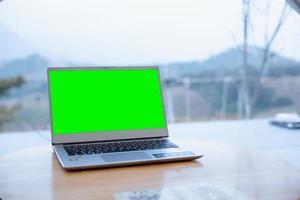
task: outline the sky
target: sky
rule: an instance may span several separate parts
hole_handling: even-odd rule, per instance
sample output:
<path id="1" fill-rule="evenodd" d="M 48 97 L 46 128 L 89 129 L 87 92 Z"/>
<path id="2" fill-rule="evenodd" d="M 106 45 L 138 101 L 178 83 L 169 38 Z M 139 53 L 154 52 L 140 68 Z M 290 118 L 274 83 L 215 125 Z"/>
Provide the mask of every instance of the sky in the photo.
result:
<path id="1" fill-rule="evenodd" d="M 201 61 L 228 48 L 235 47 L 241 43 L 241 0 L 212 1 L 194 0 L 103 0 L 86 0 L 82 1 L 76 0 L 4 0 L 0 5 L 0 23 L 48 56 L 76 62 L 86 62 L 103 65 L 150 64 L 197 60 Z M 300 61 L 300 16 L 292 12 L 277 39 L 273 49 L 286 56 Z M 256 45 L 262 45 L 264 40 L 264 31 L 266 27 L 258 16 L 263 16 L 270 20 L 268 28 L 272 29 L 272 22 L 276 21 L 283 4 L 283 0 L 272 0 L 272 6 L 267 17 L 263 4 L 253 6 L 251 44 Z M 262 2 L 267 0 L 252 0 L 256 2 Z"/>

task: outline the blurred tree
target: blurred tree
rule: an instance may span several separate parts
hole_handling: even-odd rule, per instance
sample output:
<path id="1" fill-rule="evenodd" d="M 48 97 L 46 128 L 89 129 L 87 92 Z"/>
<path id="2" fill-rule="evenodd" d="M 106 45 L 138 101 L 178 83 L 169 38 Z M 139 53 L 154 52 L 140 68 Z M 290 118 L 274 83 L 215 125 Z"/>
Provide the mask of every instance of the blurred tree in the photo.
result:
<path id="1" fill-rule="evenodd" d="M 9 90 L 10 89 L 14 87 L 18 87 L 22 85 L 25 81 L 24 78 L 20 77 L 16 77 L 14 78 L 0 80 L 0 98 L 3 96 L 5 96 Z M 4 105 L 0 105 L 0 132 L 2 128 L 4 123 L 12 119 L 13 115 L 15 112 L 19 107 L 18 105 L 15 105 L 8 107 Z"/>
<path id="2" fill-rule="evenodd" d="M 271 3 L 271 0 L 266 0 L 266 6 L 264 11 L 262 17 L 266 19 L 264 25 L 266 28 L 264 33 L 265 37 L 262 49 L 263 49 L 262 56 L 259 66 L 257 70 L 257 74 L 253 77 L 254 79 L 252 81 L 251 75 L 247 73 L 247 69 L 250 67 L 249 62 L 249 38 L 251 31 L 253 35 L 255 25 L 252 24 L 250 16 L 253 14 L 253 5 L 258 1 L 248 0 L 242 0 L 242 13 L 243 19 L 242 23 L 243 43 L 242 51 L 243 53 L 243 65 L 240 72 L 240 77 L 241 81 L 239 93 L 238 106 L 238 116 L 240 117 L 251 118 L 255 112 L 255 111 L 260 108 L 256 106 L 260 104 L 261 97 L 259 95 L 263 95 L 263 90 L 262 81 L 266 74 L 267 70 L 268 64 L 273 57 L 272 49 L 274 45 L 274 42 L 287 19 L 290 12 L 288 8 L 286 2 L 283 6 L 279 16 L 271 29 L 269 19 Z"/>

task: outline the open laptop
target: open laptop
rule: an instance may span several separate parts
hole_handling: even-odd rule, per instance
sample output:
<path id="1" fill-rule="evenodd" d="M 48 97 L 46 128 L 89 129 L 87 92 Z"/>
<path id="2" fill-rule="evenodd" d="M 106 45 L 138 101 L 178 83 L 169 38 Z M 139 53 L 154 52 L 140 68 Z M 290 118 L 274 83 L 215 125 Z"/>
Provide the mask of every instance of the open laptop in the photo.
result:
<path id="1" fill-rule="evenodd" d="M 52 142 L 53 148 L 63 168 L 68 169 L 80 169 L 104 167 L 119 166 L 138 164 L 162 162 L 189 160 L 200 158 L 202 156 L 185 149 L 179 147 L 168 139 L 168 132 L 163 103 L 162 91 L 160 82 L 159 71 L 158 67 L 97 67 L 71 68 L 48 68 L 48 78 Z"/>

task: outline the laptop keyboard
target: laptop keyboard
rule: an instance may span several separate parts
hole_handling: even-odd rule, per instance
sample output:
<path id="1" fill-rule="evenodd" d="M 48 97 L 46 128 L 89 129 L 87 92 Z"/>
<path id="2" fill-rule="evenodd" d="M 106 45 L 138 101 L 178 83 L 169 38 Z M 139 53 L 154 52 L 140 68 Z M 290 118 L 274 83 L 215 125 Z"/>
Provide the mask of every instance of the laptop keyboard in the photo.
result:
<path id="1" fill-rule="evenodd" d="M 128 151 L 149 150 L 160 149 L 177 148 L 178 146 L 172 143 L 167 139 L 155 139 L 151 140 L 145 140 L 133 141 L 111 142 L 87 144 L 78 145 L 80 144 L 72 145 L 65 145 L 64 148 L 69 156 L 80 155 L 100 154 L 103 153 L 124 152 Z"/>

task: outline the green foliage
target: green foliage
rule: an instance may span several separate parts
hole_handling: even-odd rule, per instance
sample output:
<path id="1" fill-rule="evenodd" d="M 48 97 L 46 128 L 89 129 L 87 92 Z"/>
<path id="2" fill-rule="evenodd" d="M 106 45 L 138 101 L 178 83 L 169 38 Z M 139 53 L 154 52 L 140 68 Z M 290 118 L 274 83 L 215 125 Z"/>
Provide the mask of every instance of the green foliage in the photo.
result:
<path id="1" fill-rule="evenodd" d="M 2 106 L 0 106 L 0 127 L 1 125 L 1 124 L 5 122 L 10 118 L 11 114 L 11 112 L 9 110 Z"/>
<path id="2" fill-rule="evenodd" d="M 221 103 L 222 90 L 222 86 L 218 83 L 213 83 L 211 84 L 204 84 L 194 85 L 192 88 L 193 90 L 198 92 L 200 95 L 201 96 L 205 98 L 208 103 L 212 106 L 213 110 L 213 112 L 217 112 L 220 109 Z"/>
<path id="3" fill-rule="evenodd" d="M 270 108 L 272 105 L 272 101 L 274 97 L 274 92 L 272 88 L 264 87 L 262 87 L 258 93 L 259 93 L 258 96 L 255 106 L 255 110 L 258 111 L 260 111 L 270 109 Z"/>
<path id="4" fill-rule="evenodd" d="M 22 85 L 25 81 L 23 77 L 18 76 L 18 77 L 8 79 L 0 80 L 0 98 L 2 94 L 3 96 L 7 91 L 13 87 L 17 87 Z"/>
<path id="5" fill-rule="evenodd" d="M 275 66 L 271 68 L 269 68 L 267 75 L 267 76 L 271 77 L 280 78 L 278 77 L 291 76 L 299 76 L 300 74 L 300 63 L 299 65 L 283 66 L 285 67 L 279 66 Z"/>
<path id="6" fill-rule="evenodd" d="M 18 108 L 19 110 L 19 106 L 13 106 L 8 108 L 3 106 L 0 106 L 0 126 L 5 122 L 6 122 L 12 119 L 14 111 L 15 112 Z"/>
<path id="7" fill-rule="evenodd" d="M 236 82 L 231 82 L 228 87 L 227 102 L 227 113 L 236 113 L 237 111 L 238 92 L 240 83 L 239 78 L 240 77 L 239 70 L 241 66 L 221 68 L 222 64 L 220 63 L 219 70 L 204 70 L 196 74 L 189 76 L 196 78 L 209 79 L 213 80 L 217 78 L 222 79 L 225 77 L 230 77 L 235 78 Z M 257 99 L 253 108 L 253 112 L 260 112 L 269 110 L 269 109 L 293 105 L 294 103 L 291 99 L 285 96 L 280 96 L 280 92 L 278 92 L 276 88 L 269 87 L 262 85 L 258 92 Z M 271 78 L 292 77 L 300 75 L 300 63 L 292 62 L 285 62 L 280 57 L 281 61 L 277 63 L 273 63 L 267 67 L 267 71 L 264 75 L 265 78 Z M 207 100 L 216 113 L 221 110 L 221 104 L 223 88 L 223 83 L 212 83 L 208 84 L 194 87 L 197 92 Z M 247 67 L 246 72 L 248 80 L 247 81 L 250 93 L 252 96 L 254 91 L 255 79 L 258 75 L 259 71 L 257 65 L 250 61 L 250 66 Z"/>
<path id="8" fill-rule="evenodd" d="M 281 96 L 277 98 L 276 98 L 274 102 L 273 103 L 274 106 L 277 107 L 289 106 L 294 104 L 294 103 L 290 98 L 282 96 Z"/>
<path id="9" fill-rule="evenodd" d="M 295 104 L 291 99 L 285 96 L 279 96 L 279 97 L 275 95 L 275 91 L 273 88 L 262 86 L 259 92 L 257 100 L 254 109 L 257 112 L 261 112 L 273 108 L 287 106 Z M 207 102 L 212 106 L 214 115 L 220 111 L 222 105 L 223 83 L 211 83 L 209 84 L 203 84 L 195 85 L 191 88 L 195 91 L 201 96 L 205 98 Z M 227 102 L 227 111 L 226 109 L 227 114 L 235 114 L 237 111 L 237 106 L 239 87 L 239 82 L 233 82 L 228 85 Z M 253 89 L 253 82 L 250 82 L 250 89 Z"/>
<path id="10" fill-rule="evenodd" d="M 238 92 L 238 84 L 236 83 L 233 83 L 229 84 L 227 100 L 227 112 L 230 113 L 236 113 L 237 111 Z"/>
<path id="11" fill-rule="evenodd" d="M 15 77 L 15 78 L 0 80 L 0 98 L 5 95 L 8 90 L 14 87 L 18 87 L 22 85 L 25 81 L 22 77 Z M 12 119 L 15 112 L 19 107 L 18 105 L 14 105 L 14 106 L 7 107 L 3 106 L 0 106 L 0 130 L 2 125 L 2 124 Z"/>
<path id="12" fill-rule="evenodd" d="M 201 96 L 205 98 L 208 103 L 209 101 L 209 103 L 213 109 L 213 112 L 216 113 L 220 111 L 222 102 L 223 87 L 223 83 L 210 83 L 212 84 L 208 84 L 202 85 L 204 84 L 195 85 L 191 88 L 195 91 L 198 92 Z M 227 104 L 227 113 L 236 113 L 237 109 L 236 108 L 238 96 L 238 84 L 236 83 L 231 83 L 228 85 Z"/>

